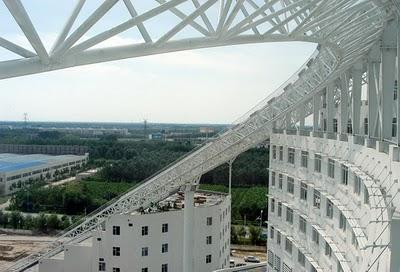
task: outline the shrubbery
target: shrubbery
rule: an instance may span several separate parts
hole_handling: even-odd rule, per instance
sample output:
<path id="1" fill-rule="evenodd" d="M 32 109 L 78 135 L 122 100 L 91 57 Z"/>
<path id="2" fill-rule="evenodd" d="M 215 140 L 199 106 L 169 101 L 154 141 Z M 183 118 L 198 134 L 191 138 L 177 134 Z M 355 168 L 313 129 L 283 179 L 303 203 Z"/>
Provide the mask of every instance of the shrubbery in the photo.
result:
<path id="1" fill-rule="evenodd" d="M 36 216 L 29 215 L 25 215 L 20 212 L 14 211 L 10 213 L 6 213 L 0 210 L 0 227 L 5 228 L 20 229 L 29 230 L 33 230 L 44 233 L 48 233 L 53 232 L 57 230 L 62 230 L 68 228 L 72 223 L 71 218 L 65 215 L 61 217 L 54 214 L 48 215 L 42 213 Z M 75 221 L 75 219 L 72 220 Z"/>

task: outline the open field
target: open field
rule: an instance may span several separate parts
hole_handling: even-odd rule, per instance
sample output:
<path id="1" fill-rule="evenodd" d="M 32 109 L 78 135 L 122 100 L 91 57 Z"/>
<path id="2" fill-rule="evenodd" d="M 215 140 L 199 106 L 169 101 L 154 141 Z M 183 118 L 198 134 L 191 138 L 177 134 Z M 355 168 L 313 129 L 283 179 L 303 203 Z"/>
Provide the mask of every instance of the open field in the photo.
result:
<path id="1" fill-rule="evenodd" d="M 44 236 L 32 236 L 14 235 L 10 235 L 0 234 L 0 271 L 4 271 L 8 267 L 16 260 L 20 258 L 24 257 L 34 250 L 38 250 L 46 246 L 50 242 L 54 240 L 54 237 Z"/>

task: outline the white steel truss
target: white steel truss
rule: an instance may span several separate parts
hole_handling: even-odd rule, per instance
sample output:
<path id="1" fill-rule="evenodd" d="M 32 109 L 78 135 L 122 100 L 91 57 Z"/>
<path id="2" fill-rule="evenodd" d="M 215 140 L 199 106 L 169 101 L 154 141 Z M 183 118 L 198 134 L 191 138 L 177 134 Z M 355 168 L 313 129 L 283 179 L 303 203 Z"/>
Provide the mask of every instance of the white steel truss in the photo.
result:
<path id="1" fill-rule="evenodd" d="M 91 230 L 99 227 L 110 215 L 125 213 L 158 202 L 176 191 L 182 186 L 214 168 L 233 159 L 241 153 L 266 140 L 278 124 L 294 126 L 299 119 L 316 112 L 317 98 L 323 90 L 332 91 L 354 84 L 355 73 L 348 76 L 354 65 L 364 59 L 383 34 L 385 25 L 396 17 L 396 3 L 388 0 L 267 0 L 151 0 L 153 6 L 144 10 L 139 7 L 141 1 L 121 0 L 106 0 L 99 2 L 98 6 L 82 23 L 76 24 L 76 20 L 85 4 L 85 0 L 77 1 L 51 49 L 47 49 L 20 0 L 2 0 L 33 48 L 25 48 L 10 40 L 0 37 L 0 46 L 16 54 L 20 58 L 0 62 L 0 79 L 44 72 L 76 66 L 134 57 L 200 48 L 240 44 L 285 41 L 304 41 L 318 43 L 317 50 L 296 74 L 289 79 L 285 84 L 243 117 L 230 129 L 147 180 L 121 197 L 112 201 L 85 218 L 83 222 L 67 231 L 48 247 L 17 262 L 9 271 L 22 271 L 34 265 L 41 259 L 61 252 L 66 244 L 79 242 L 88 238 Z M 90 37 L 86 34 L 120 1 L 132 17 L 123 22 Z M 100 44 L 136 27 L 143 39 L 129 45 L 98 48 Z M 164 14 L 173 15 L 178 21 L 169 26 L 163 26 L 163 32 L 156 35 L 147 22 L 156 20 Z M 366 78 L 379 77 L 379 72 L 364 75 L 360 66 L 357 89 Z M 180 37 L 181 33 L 187 28 L 191 29 L 191 37 Z M 293 113 L 300 105 L 306 105 L 304 111 L 297 115 Z M 337 95 L 329 98 L 337 104 Z M 341 98 L 348 99 L 341 91 Z M 341 85 L 334 87 L 334 83 Z"/>

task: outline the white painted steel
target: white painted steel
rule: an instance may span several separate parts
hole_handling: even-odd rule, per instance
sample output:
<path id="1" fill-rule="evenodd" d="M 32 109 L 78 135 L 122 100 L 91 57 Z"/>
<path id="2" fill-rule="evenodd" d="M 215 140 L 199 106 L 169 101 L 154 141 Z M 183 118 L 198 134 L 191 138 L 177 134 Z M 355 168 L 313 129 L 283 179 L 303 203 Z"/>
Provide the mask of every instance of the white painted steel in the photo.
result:
<path id="1" fill-rule="evenodd" d="M 70 67 L 121 59 L 193 49 L 251 43 L 301 41 L 316 43 L 318 47 L 307 63 L 280 88 L 237 121 L 233 127 L 144 182 L 123 196 L 114 200 L 85 218 L 84 222 L 67 231 L 54 243 L 47 248 L 28 257 L 15 264 L 9 271 L 21 271 L 36 264 L 41 258 L 51 256 L 63 250 L 64 245 L 81 241 L 91 235 L 90 231 L 102 224 L 110 215 L 128 212 L 158 201 L 177 191 L 179 187 L 222 164 L 231 160 L 244 151 L 268 139 L 274 126 L 279 129 L 286 125 L 295 129 L 298 119 L 294 112 L 299 105 L 307 105 L 304 118 L 314 112 L 320 114 L 321 100 L 320 93 L 336 85 L 352 99 L 352 88 L 356 87 L 358 97 L 360 87 L 359 76 L 352 73 L 355 63 L 363 63 L 359 71 L 365 72 L 365 61 L 373 46 L 378 46 L 386 25 L 397 16 L 396 2 L 387 0 L 372 1 L 366 0 L 301 0 L 271 1 L 251 0 L 156 0 L 157 5 L 138 14 L 135 2 L 123 1 L 132 18 L 85 40 L 85 34 L 114 7 L 118 0 L 107 0 L 100 2 L 98 8 L 70 33 L 71 27 L 85 2 L 78 0 L 50 53 L 42 46 L 40 38 L 19 1 L 3 0 L 18 23 L 35 50 L 34 54 L 15 45 L 12 41 L 0 39 L 1 46 L 24 57 L 0 62 L 0 79 L 50 71 Z M 98 48 L 94 47 L 134 27 L 138 28 L 144 40 L 129 45 Z M 170 26 L 158 37 L 151 35 L 152 31 L 146 24 L 149 20 L 155 20 L 166 13 L 171 13 L 178 18 L 179 22 Z M 347 114 L 358 121 L 358 101 L 350 100 L 354 108 L 341 106 L 346 118 L 339 118 L 341 131 L 347 129 Z M 315 134 L 324 129 L 324 120 L 318 116 L 314 116 Z M 379 62 L 372 71 L 368 70 L 368 79 L 379 80 Z M 190 26 L 195 37 L 179 38 L 178 33 Z M 373 135 L 387 141 L 393 141 L 387 134 L 375 129 Z M 382 115 L 375 114 L 374 127 L 382 127 Z M 382 95 L 380 84 L 376 82 L 375 94 Z M 329 105 L 329 117 L 334 109 Z M 314 109 L 309 104 L 314 98 Z M 330 131 L 333 124 L 329 121 Z M 383 110 L 380 105 L 378 112 Z M 374 93 L 371 88 L 370 95 Z"/>

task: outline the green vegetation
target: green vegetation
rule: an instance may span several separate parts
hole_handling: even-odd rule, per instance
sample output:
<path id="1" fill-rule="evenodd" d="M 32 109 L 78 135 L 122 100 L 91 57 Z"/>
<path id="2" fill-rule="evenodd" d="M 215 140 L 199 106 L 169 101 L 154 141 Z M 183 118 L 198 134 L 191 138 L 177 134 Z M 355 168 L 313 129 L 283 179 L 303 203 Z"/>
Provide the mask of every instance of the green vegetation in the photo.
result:
<path id="1" fill-rule="evenodd" d="M 50 233 L 59 230 L 65 229 L 69 227 L 72 223 L 70 217 L 64 215 L 60 217 L 54 214 L 50 215 L 40 214 L 38 216 L 24 215 L 20 212 L 14 211 L 10 213 L 5 213 L 0 210 L 0 227 L 7 228 L 17 229 L 32 230 L 44 233 Z M 72 220 L 75 221 L 75 219 Z"/>
<path id="2" fill-rule="evenodd" d="M 10 210 L 16 210 L 26 212 L 43 212 L 65 214 L 73 215 L 89 213 L 107 202 L 131 188 L 133 184 L 127 183 L 112 183 L 96 181 L 85 181 L 83 182 L 75 182 L 60 186 L 44 187 L 39 184 L 35 184 L 32 186 L 23 188 L 12 197 L 10 205 Z"/>
<path id="3" fill-rule="evenodd" d="M 88 146 L 90 155 L 89 167 L 102 167 L 101 171 L 94 177 L 82 182 L 75 182 L 55 187 L 43 187 L 44 183 L 39 181 L 28 188 L 24 187 L 12 197 L 10 209 L 14 211 L 33 212 L 38 213 L 42 212 L 75 215 L 83 215 L 91 212 L 115 197 L 125 192 L 140 182 L 154 174 L 194 148 L 190 142 L 128 141 L 119 141 L 116 136 L 105 136 L 98 139 L 82 139 L 78 136 L 54 131 L 27 130 L 0 130 L 1 143 L 26 144 L 81 145 Z M 232 183 L 234 187 L 232 191 L 232 218 L 233 222 L 241 223 L 245 220 L 250 223 L 258 218 L 263 210 L 266 217 L 266 186 L 268 182 L 268 149 L 260 147 L 249 150 L 238 156 L 233 165 L 232 174 Z M 203 175 L 201 179 L 201 189 L 228 192 L 228 165 L 224 164 Z"/>
<path id="4" fill-rule="evenodd" d="M 264 210 L 264 216 L 267 210 L 267 200 L 266 196 L 267 190 L 265 186 L 256 186 L 254 187 L 236 187 L 232 188 L 232 200 L 231 217 L 232 222 L 238 222 L 242 223 L 246 216 L 246 221 L 254 221 L 260 216 L 261 210 Z M 228 187 L 221 185 L 205 184 L 201 184 L 200 189 L 206 190 L 223 192 L 228 193 Z"/>
<path id="5" fill-rule="evenodd" d="M 245 226 L 241 225 L 232 225 L 231 228 L 231 240 L 232 244 L 247 245 L 265 245 L 265 240 L 264 242 L 261 238 L 262 229 L 260 227 L 251 225 L 247 228 Z M 248 231 L 248 235 L 247 237 L 247 233 Z"/>

